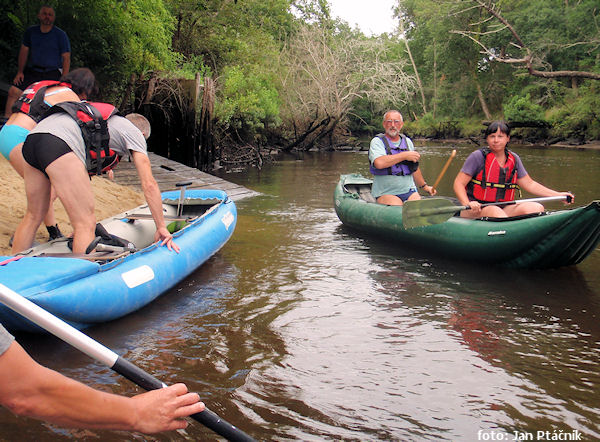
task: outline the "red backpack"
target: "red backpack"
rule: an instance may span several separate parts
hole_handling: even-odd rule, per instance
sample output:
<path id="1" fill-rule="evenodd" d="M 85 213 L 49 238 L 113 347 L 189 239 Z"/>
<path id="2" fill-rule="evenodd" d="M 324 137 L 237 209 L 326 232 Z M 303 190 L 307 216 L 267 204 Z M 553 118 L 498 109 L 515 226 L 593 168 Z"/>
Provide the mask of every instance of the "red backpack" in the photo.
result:
<path id="1" fill-rule="evenodd" d="M 71 116 L 79 125 L 86 148 L 86 167 L 90 175 L 100 175 L 115 167 L 120 160 L 121 156 L 109 148 L 109 135 L 107 121 L 112 115 L 121 115 L 113 105 L 107 103 L 91 102 L 83 101 L 77 102 L 70 101 L 58 103 L 51 107 L 44 117 L 59 112 L 65 112 Z"/>

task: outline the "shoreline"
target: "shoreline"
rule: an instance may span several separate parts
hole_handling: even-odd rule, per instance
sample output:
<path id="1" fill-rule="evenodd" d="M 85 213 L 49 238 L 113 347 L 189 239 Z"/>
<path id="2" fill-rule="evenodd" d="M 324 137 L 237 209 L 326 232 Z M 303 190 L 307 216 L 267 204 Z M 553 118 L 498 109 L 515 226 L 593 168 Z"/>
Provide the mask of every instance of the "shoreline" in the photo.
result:
<path id="1" fill-rule="evenodd" d="M 580 150 L 600 150 L 600 141 L 592 141 L 594 142 L 579 144 L 573 144 L 565 142 L 550 144 L 540 144 L 525 142 L 510 142 L 509 145 L 521 147 L 544 148 L 554 148 Z M 411 138 L 415 144 L 419 143 L 440 144 L 455 144 L 476 146 L 475 142 L 471 140 L 463 138 L 457 139 L 434 139 L 419 137 Z M 483 146 L 483 139 L 482 144 Z"/>

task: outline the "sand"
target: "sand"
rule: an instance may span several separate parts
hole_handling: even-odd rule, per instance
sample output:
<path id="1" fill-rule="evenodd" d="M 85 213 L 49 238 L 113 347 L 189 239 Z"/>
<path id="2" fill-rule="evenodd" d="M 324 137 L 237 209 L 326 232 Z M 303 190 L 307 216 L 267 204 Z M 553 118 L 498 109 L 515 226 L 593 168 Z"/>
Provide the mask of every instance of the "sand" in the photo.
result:
<path id="1" fill-rule="evenodd" d="M 24 215 L 26 208 L 26 200 L 23 180 L 4 157 L 0 156 L 0 174 L 1 178 L 0 187 L 0 255 L 11 255 L 9 240 Z M 95 214 L 98 221 L 113 215 L 133 208 L 145 202 L 143 194 L 125 186 L 120 185 L 102 177 L 92 177 L 92 184 L 95 196 Z M 58 223 L 63 234 L 68 235 L 72 233 L 72 228 L 69 223 L 69 219 L 60 201 L 56 200 L 54 207 Z M 48 235 L 43 223 L 36 234 L 36 241 L 41 242 L 47 241 Z M 117 168 L 114 173 L 119 173 Z"/>

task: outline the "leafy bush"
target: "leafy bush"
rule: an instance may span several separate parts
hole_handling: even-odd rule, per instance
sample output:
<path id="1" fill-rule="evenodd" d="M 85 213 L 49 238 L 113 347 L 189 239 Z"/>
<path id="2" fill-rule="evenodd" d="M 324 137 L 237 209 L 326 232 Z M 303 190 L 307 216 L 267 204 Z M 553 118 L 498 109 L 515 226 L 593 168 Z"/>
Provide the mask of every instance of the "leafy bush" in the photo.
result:
<path id="1" fill-rule="evenodd" d="M 533 103 L 528 92 L 525 96 L 513 95 L 504 105 L 504 115 L 507 120 L 513 122 L 531 122 L 540 123 L 545 122 L 543 109 L 540 105 Z"/>
<path id="2" fill-rule="evenodd" d="M 571 138 L 576 138 L 582 141 L 596 140 L 600 139 L 600 96 L 597 85 L 593 84 L 589 86 L 583 86 L 576 90 L 572 90 L 565 99 L 564 104 L 553 108 L 547 113 L 547 117 L 552 126 L 551 134 L 555 137 L 564 139 Z"/>
<path id="3" fill-rule="evenodd" d="M 222 127 L 237 130 L 242 137 L 250 137 L 269 126 L 276 126 L 280 124 L 279 110 L 280 102 L 278 94 L 273 85 L 274 81 L 266 74 L 247 65 L 243 67 L 233 66 L 225 68 L 221 83 L 220 99 L 216 101 L 215 112 L 217 119 Z"/>

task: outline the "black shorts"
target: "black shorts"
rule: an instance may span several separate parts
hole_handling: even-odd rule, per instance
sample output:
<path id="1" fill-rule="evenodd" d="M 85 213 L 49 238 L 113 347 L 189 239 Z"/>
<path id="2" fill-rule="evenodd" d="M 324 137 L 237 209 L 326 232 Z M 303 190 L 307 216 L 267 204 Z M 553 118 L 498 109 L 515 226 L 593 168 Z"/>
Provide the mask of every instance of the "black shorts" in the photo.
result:
<path id="1" fill-rule="evenodd" d="M 44 173 L 48 177 L 45 170 L 50 164 L 60 157 L 68 153 L 72 152 L 71 148 L 61 139 L 51 134 L 45 133 L 35 133 L 27 136 L 22 149 L 22 153 L 25 160 L 28 164 Z"/>
<path id="2" fill-rule="evenodd" d="M 38 71 L 28 68 L 24 69 L 24 77 L 22 82 L 18 85 L 14 84 L 14 86 L 22 90 L 25 90 L 27 86 L 39 81 L 46 80 L 54 80 L 58 81 L 62 75 L 60 70 L 56 69 L 42 72 Z"/>

